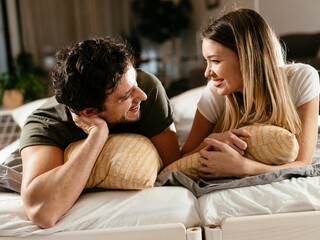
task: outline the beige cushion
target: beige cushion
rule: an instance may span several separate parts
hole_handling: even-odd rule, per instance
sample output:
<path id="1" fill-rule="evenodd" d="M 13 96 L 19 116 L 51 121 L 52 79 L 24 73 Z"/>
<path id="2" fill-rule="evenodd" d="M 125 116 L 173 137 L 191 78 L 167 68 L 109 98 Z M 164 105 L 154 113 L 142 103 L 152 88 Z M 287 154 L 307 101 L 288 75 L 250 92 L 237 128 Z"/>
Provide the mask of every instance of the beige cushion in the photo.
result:
<path id="1" fill-rule="evenodd" d="M 199 160 L 199 153 L 196 153 L 189 155 L 182 158 L 172 163 L 162 170 L 160 174 L 170 171 L 177 171 L 181 172 L 190 178 L 194 180 L 198 180 L 199 178 L 197 171 L 197 170 L 200 166 Z"/>
<path id="2" fill-rule="evenodd" d="M 241 138 L 247 142 L 248 146 L 244 156 L 250 159 L 262 162 L 268 164 L 282 164 L 294 161 L 298 155 L 299 149 L 299 145 L 295 135 L 291 133 L 287 130 L 283 128 L 271 125 L 254 124 L 249 126 L 243 127 L 240 129 L 244 129 L 251 133 L 252 136 L 249 138 Z M 194 153 L 178 160 L 171 164 L 161 171 L 161 174 L 170 171 L 177 171 L 181 172 L 190 178 L 197 181 L 199 177 L 196 170 L 200 167 L 199 158 L 199 153 Z"/>
<path id="3" fill-rule="evenodd" d="M 294 134 L 283 128 L 277 126 L 269 125 L 258 124 L 254 124 L 240 128 L 247 130 L 252 136 L 248 138 L 242 138 L 248 145 L 247 149 L 245 153 L 245 157 L 268 164 L 282 164 L 291 162 L 295 161 L 299 151 L 299 145 L 297 140 Z"/>
<path id="4" fill-rule="evenodd" d="M 122 134 L 110 134 L 108 139 L 94 166 L 85 188 L 91 188 L 95 187 L 111 189 L 144 189 L 153 187 L 155 181 L 158 173 L 162 167 L 162 161 L 155 147 L 149 139 L 141 135 L 126 133 Z M 80 140 L 80 141 L 70 144 L 64 152 L 64 162 L 68 161 L 79 148 L 84 140 Z"/>

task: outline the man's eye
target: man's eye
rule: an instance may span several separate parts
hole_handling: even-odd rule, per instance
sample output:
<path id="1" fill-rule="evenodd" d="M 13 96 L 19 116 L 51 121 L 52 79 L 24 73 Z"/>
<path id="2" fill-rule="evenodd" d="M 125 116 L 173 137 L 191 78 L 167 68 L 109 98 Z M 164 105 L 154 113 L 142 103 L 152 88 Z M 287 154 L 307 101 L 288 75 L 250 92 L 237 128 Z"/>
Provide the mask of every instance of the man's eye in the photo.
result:
<path id="1" fill-rule="evenodd" d="M 129 95 L 125 96 L 121 99 L 124 100 L 126 100 L 131 96 Z"/>
<path id="2" fill-rule="evenodd" d="M 216 63 L 220 63 L 220 61 L 218 60 L 211 60 L 211 62 Z"/>

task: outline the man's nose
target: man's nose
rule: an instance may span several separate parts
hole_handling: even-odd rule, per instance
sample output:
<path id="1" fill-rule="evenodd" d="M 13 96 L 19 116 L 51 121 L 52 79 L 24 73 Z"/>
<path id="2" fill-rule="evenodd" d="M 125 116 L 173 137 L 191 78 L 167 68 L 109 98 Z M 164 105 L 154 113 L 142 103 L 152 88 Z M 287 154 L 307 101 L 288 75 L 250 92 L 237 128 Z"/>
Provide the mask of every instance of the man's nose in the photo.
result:
<path id="1" fill-rule="evenodd" d="M 141 101 L 145 101 L 147 98 L 147 96 L 145 92 L 143 91 L 138 87 L 136 87 L 136 91 L 137 93 L 136 98 L 140 99 L 138 100 Z"/>

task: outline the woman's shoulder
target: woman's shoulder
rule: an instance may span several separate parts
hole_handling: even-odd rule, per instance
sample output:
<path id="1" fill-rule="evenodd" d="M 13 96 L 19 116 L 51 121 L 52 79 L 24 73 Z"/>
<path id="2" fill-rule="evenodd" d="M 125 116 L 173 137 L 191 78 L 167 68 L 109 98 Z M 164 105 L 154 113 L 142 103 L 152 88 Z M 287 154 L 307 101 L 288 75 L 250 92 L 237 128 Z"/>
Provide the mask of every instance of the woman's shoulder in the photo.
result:
<path id="1" fill-rule="evenodd" d="M 319 94 L 320 89 L 319 88 L 319 76 L 318 72 L 315 68 L 310 65 L 301 63 L 295 63 L 293 64 L 289 64 L 285 66 L 289 84 L 295 106 L 298 107 L 307 102 Z"/>
<path id="2" fill-rule="evenodd" d="M 308 77 L 312 76 L 316 78 L 319 78 L 318 71 L 312 66 L 308 64 L 302 63 L 289 63 L 291 64 L 286 64 L 284 67 L 285 70 L 289 79 L 291 79 L 297 77 Z"/>

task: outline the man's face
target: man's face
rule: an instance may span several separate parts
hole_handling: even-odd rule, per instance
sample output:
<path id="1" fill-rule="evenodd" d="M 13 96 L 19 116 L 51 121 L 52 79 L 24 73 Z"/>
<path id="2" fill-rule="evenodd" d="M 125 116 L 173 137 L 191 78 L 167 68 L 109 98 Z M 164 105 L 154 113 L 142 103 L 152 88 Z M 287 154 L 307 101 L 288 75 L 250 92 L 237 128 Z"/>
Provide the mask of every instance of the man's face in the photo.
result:
<path id="1" fill-rule="evenodd" d="M 119 85 L 115 88 L 113 93 L 108 96 L 104 106 L 106 110 L 98 115 L 110 123 L 131 122 L 140 120 L 140 105 L 141 101 L 145 101 L 147 99 L 147 95 L 138 87 L 136 79 L 137 75 L 136 71 L 131 65 L 126 72 L 122 77 Z"/>

